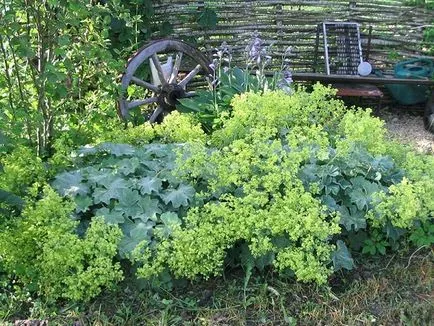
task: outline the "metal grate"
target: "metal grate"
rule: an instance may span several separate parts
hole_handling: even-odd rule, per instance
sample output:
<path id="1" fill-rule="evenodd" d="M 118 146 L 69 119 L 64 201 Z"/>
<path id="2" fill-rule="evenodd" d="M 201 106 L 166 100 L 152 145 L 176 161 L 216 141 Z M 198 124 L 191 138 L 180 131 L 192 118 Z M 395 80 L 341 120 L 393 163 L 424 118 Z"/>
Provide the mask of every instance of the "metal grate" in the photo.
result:
<path id="1" fill-rule="evenodd" d="M 323 22 L 322 27 L 324 40 L 325 60 L 326 70 L 327 74 L 352 75 L 356 75 L 358 66 L 362 61 L 362 52 L 360 38 L 359 24 L 348 22 Z"/>

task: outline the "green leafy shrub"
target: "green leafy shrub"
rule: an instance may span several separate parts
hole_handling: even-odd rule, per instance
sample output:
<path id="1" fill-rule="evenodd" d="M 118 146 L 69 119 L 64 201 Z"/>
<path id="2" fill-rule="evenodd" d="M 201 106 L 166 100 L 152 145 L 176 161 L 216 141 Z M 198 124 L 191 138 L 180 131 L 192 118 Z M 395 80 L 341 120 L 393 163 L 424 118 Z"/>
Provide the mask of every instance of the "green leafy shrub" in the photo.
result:
<path id="1" fill-rule="evenodd" d="M 69 132 L 75 136 L 78 145 L 82 139 L 85 143 L 95 135 L 95 131 L 104 130 L 106 126 L 103 122 L 115 115 L 114 100 L 116 96 L 116 75 L 123 63 L 113 56 L 108 41 L 111 16 L 116 14 L 112 6 L 97 6 L 77 0 L 67 1 L 51 1 L 45 5 L 19 0 L 7 0 L 4 5 L 0 28 L 1 34 L 0 69 L 2 73 L 0 99 L 5 115 L 1 122 L 1 128 L 6 131 L 11 138 L 25 142 L 42 156 L 52 156 L 53 142 L 62 133 Z"/>
<path id="2" fill-rule="evenodd" d="M 198 275 L 208 276 L 220 273 L 228 261 L 238 261 L 249 270 L 254 266 L 261 269 L 271 265 L 282 272 L 292 271 L 298 280 L 324 283 L 331 272 L 330 263 L 335 269 L 344 268 L 350 269 L 355 265 L 347 247 L 372 254 L 384 254 L 388 248 L 394 249 L 404 233 L 420 223 L 428 223 L 433 215 L 432 198 L 434 180 L 426 177 L 434 167 L 430 158 L 417 155 L 387 140 L 383 123 L 370 115 L 370 111 L 345 111 L 342 103 L 331 98 L 333 91 L 317 84 L 311 94 L 301 90 L 289 96 L 279 92 L 261 94 L 247 93 L 235 98 L 231 114 L 223 118 L 223 126 L 211 135 L 212 148 L 206 144 L 191 143 L 183 149 L 178 159 L 178 174 L 201 189 L 199 195 L 205 204 L 188 210 L 183 224 L 174 229 L 169 239 L 163 239 L 154 247 L 143 247 L 137 250 L 135 258 L 142 266 L 138 270 L 139 275 L 148 278 L 170 269 L 175 276 L 193 278 Z M 411 182 L 403 177 L 411 175 Z"/>
<path id="3" fill-rule="evenodd" d="M 345 108 L 342 102 L 332 98 L 336 91 L 333 89 L 324 87 L 319 84 L 316 84 L 312 93 L 309 93 L 302 89 L 289 96 L 282 92 L 269 92 L 264 95 L 250 93 L 241 95 L 233 104 L 233 111 L 224 122 L 224 127 L 220 130 L 216 130 L 212 136 L 213 143 L 219 146 L 229 143 L 236 139 L 245 137 L 257 126 L 263 126 L 275 133 L 277 128 L 281 132 L 285 133 L 293 128 L 306 128 L 318 126 L 320 129 L 327 123 L 330 127 L 334 127 L 342 116 Z M 309 139 L 309 134 L 305 136 Z"/>
<path id="4" fill-rule="evenodd" d="M 434 185 L 432 174 L 434 166 L 431 157 L 415 154 L 410 150 L 388 140 L 382 122 L 370 116 L 370 112 L 346 110 L 341 101 L 333 99 L 334 90 L 317 84 L 311 94 L 301 89 L 288 96 L 282 92 L 248 93 L 233 98 L 231 113 L 221 116 L 222 126 L 207 138 L 192 117 L 174 113 L 160 126 L 146 125 L 129 129 L 124 134 L 114 133 L 113 140 L 122 139 L 137 145 L 105 143 L 80 149 L 74 162 L 75 170 L 63 173 L 54 178 L 53 187 L 63 195 L 72 198 L 76 204 L 75 219 L 80 220 L 80 228 L 86 229 L 89 222 L 101 215 L 108 224 L 118 225 L 124 233 L 118 247 L 121 257 L 131 259 L 138 276 L 147 279 L 174 277 L 207 277 L 221 273 L 225 267 L 242 265 L 246 270 L 271 268 L 304 282 L 312 281 L 322 284 L 335 269 L 355 267 L 350 251 L 360 251 L 370 254 L 383 254 L 398 247 L 405 234 L 410 234 L 412 243 L 429 243 L 434 204 L 432 196 Z M 165 145 L 154 141 L 170 142 Z"/>
<path id="5" fill-rule="evenodd" d="M 321 156 L 328 155 L 328 143 L 326 135 L 319 126 L 327 122 L 336 123 L 342 112 L 338 108 L 343 108 L 341 102 L 337 108 L 323 99 L 334 92 L 318 85 L 311 97 L 305 92 L 299 92 L 290 97 L 278 92 L 264 94 L 245 94 L 233 101 L 233 114 L 225 120 L 222 129 L 214 132 L 212 138 L 218 149 L 210 150 L 203 144 L 193 144 L 182 153 L 179 172 L 191 181 L 204 184 L 206 191 L 201 193 L 207 203 L 204 207 L 187 211 L 185 228 L 178 228 L 173 232 L 171 241 L 163 242 L 152 251 L 147 250 L 139 274 L 145 277 L 157 274 L 168 267 L 178 276 L 191 277 L 200 274 L 207 276 L 221 272 L 226 256 L 226 250 L 241 242 L 248 244 L 247 255 L 251 255 L 251 261 L 272 262 L 280 270 L 292 270 L 299 280 L 324 282 L 331 271 L 327 266 L 334 247 L 329 242 L 331 236 L 339 231 L 336 215 L 326 213 L 320 201 L 315 199 L 304 188 L 298 177 L 299 166 L 314 152 Z M 299 229 L 305 222 L 307 227 Z"/>
<path id="6" fill-rule="evenodd" d="M 0 189 L 6 190 L 19 195 L 27 195 L 27 191 L 30 186 L 35 183 L 43 183 L 46 177 L 47 172 L 42 160 L 35 155 L 34 151 L 24 146 L 20 146 L 10 153 L 11 154 L 4 155 L 0 162 L 3 170 L 0 174 Z"/>
<path id="7" fill-rule="evenodd" d="M 51 300 L 62 298 L 73 300 L 87 300 L 99 294 L 104 287 L 110 287 L 116 282 L 123 278 L 119 263 L 113 263 L 121 233 L 118 227 L 105 224 L 101 218 L 94 219 L 90 224 L 85 234 L 81 237 L 75 233 L 78 222 L 72 220 L 70 216 L 74 208 L 72 203 L 64 200 L 50 188 L 45 188 L 44 197 L 34 205 L 28 205 L 23 212 L 21 217 L 6 223 L 5 229 L 0 234 L 0 256 L 4 271 L 18 283 L 22 284 L 32 292 L 36 292 Z"/>
<path id="8" fill-rule="evenodd" d="M 266 75 L 266 70 L 271 62 L 272 58 L 271 48 L 272 44 L 265 46 L 265 42 L 259 37 L 259 33 L 255 31 L 249 44 L 246 48 L 245 55 L 246 65 L 242 70 L 238 67 L 232 67 L 232 53 L 231 49 L 225 41 L 221 46 L 215 49 L 214 58 L 210 67 L 213 71 L 213 81 L 211 87 L 211 91 L 207 90 L 197 90 L 195 98 L 186 98 L 180 100 L 176 108 L 182 112 L 195 113 L 198 118 L 201 122 L 206 130 L 211 131 L 219 128 L 222 124 L 221 118 L 231 111 L 231 102 L 234 96 L 247 92 L 263 93 L 272 90 L 281 90 L 288 94 L 292 93 L 292 74 L 289 70 L 289 60 L 287 57 L 291 51 L 291 47 L 287 48 L 280 59 L 281 63 L 280 71 L 275 72 L 271 78 Z"/>
<path id="9" fill-rule="evenodd" d="M 195 193 L 194 188 L 182 182 L 170 172 L 174 169 L 176 156 L 174 150 L 180 146 L 172 144 L 159 144 L 155 143 L 136 148 L 126 144 L 103 143 L 96 146 L 87 146 L 78 151 L 81 162 L 77 161 L 79 169 L 61 173 L 53 180 L 53 186 L 61 195 L 69 197 L 76 202 L 75 218 L 81 221 L 84 228 L 93 217 L 102 216 L 105 222 L 111 225 L 119 225 L 123 232 L 123 236 L 118 248 L 121 257 L 129 257 L 132 251 L 140 242 L 144 241 L 151 246 L 155 241 L 154 232 L 170 233 L 169 223 L 174 220 L 178 221 L 185 213 L 186 208 L 193 202 Z"/>
<path id="10" fill-rule="evenodd" d="M 137 146 L 156 141 L 164 143 L 181 143 L 194 140 L 199 141 L 205 141 L 206 136 L 199 123 L 192 115 L 182 114 L 176 110 L 167 115 L 161 124 L 153 125 L 147 122 L 137 126 L 128 125 L 125 129 L 116 128 L 112 131 L 104 134 L 97 142 L 112 142 L 125 144 L 129 144 Z"/>

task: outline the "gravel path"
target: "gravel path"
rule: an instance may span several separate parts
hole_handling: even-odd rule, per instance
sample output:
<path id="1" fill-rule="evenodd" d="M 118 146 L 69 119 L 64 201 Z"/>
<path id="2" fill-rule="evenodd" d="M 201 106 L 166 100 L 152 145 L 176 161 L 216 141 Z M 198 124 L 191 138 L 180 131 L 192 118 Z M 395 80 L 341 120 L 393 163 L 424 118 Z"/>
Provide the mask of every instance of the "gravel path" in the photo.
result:
<path id="1" fill-rule="evenodd" d="M 431 133 L 424 129 L 423 116 L 417 114 L 397 111 L 393 112 L 384 110 L 378 115 L 386 122 L 386 126 L 390 133 L 391 137 L 407 144 L 413 145 L 418 151 L 428 153 L 434 154 L 434 134 Z"/>

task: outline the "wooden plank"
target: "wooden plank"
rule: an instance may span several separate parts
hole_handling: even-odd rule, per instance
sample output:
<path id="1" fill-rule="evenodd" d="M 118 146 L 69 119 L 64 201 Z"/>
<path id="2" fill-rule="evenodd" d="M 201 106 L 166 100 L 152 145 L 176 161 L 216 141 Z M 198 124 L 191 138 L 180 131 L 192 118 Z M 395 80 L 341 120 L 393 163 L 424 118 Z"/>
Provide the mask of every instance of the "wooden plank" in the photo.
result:
<path id="1" fill-rule="evenodd" d="M 402 84 L 425 85 L 434 85 L 434 80 L 426 79 L 409 79 L 393 78 L 369 77 L 371 76 L 366 77 L 347 75 L 328 75 L 316 73 L 293 73 L 292 78 L 296 81 L 316 81 L 334 83 L 340 83 L 344 82 L 353 83 L 357 83 L 364 84 L 362 83 L 375 84 Z"/>
<path id="2" fill-rule="evenodd" d="M 338 89 L 336 96 L 349 97 L 367 97 L 382 98 L 384 94 L 379 88 L 373 85 L 365 84 L 333 84 L 332 87 Z"/>

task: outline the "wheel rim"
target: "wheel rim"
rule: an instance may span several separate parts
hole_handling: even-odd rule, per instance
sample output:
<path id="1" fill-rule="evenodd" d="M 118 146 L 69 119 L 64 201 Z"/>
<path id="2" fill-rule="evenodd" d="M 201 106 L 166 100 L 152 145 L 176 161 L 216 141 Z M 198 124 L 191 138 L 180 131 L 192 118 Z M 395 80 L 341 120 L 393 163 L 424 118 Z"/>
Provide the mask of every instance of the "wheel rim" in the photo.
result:
<path id="1" fill-rule="evenodd" d="M 424 115 L 424 122 L 426 130 L 430 131 L 430 132 L 434 133 L 434 90 L 431 96 L 426 105 Z"/>
<path id="2" fill-rule="evenodd" d="M 207 57 L 194 47 L 186 43 L 176 40 L 160 40 L 148 44 L 137 51 L 137 53 L 130 58 L 121 79 L 121 95 L 118 101 L 118 114 L 123 119 L 128 119 L 130 115 L 130 111 L 138 107 L 145 108 L 144 112 L 148 114 L 148 120 L 152 123 L 161 119 L 161 116 L 173 110 L 179 99 L 194 96 L 193 92 L 189 91 L 189 84 L 199 78 L 212 78 L 212 72 L 209 66 L 210 63 Z M 150 66 L 154 66 L 152 73 L 156 75 L 156 78 L 160 84 L 153 82 L 147 78 L 141 78 L 135 75 L 141 67 L 149 62 Z M 128 93 L 128 88 L 133 86 L 145 89 L 145 97 L 134 99 Z M 172 66 L 166 66 L 170 63 L 163 64 L 162 59 L 168 58 L 175 53 L 175 59 Z M 184 62 L 193 63 L 194 68 L 182 66 Z"/>

